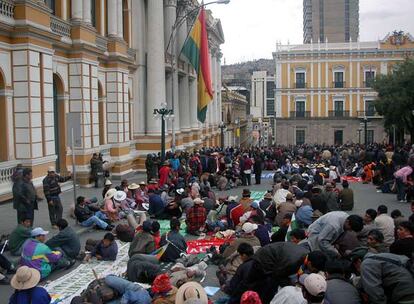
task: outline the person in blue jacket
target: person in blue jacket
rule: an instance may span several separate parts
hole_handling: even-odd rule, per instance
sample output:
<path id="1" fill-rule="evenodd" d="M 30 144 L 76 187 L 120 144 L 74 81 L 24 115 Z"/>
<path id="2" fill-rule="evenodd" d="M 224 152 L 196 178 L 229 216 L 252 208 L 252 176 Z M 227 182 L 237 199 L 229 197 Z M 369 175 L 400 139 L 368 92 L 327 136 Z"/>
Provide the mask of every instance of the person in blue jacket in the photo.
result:
<path id="1" fill-rule="evenodd" d="M 13 277 L 10 284 L 15 290 L 15 291 L 9 300 L 9 304 L 26 304 L 30 303 L 37 304 L 48 304 L 51 302 L 51 298 L 47 291 L 44 288 L 37 286 L 41 278 L 40 272 L 34 268 L 30 268 L 26 266 L 21 266 L 23 267 L 18 268 L 15 275 Z"/>

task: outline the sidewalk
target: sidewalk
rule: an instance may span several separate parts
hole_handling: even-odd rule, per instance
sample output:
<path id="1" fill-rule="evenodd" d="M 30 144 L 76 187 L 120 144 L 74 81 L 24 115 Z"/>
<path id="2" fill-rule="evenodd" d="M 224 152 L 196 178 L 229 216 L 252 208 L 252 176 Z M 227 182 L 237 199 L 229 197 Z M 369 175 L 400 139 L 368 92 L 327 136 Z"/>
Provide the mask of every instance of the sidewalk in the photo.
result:
<path id="1" fill-rule="evenodd" d="M 8 234 L 17 226 L 16 212 L 13 208 L 12 202 L 0 204 L 0 235 Z M 80 234 L 88 229 L 77 225 L 74 219 L 70 218 L 69 213 L 69 208 L 74 202 L 73 189 L 61 193 L 61 198 L 64 211 L 63 212 L 63 216 L 75 230 Z M 58 231 L 51 229 L 46 199 L 38 202 L 39 210 L 35 211 L 35 217 L 33 226 L 36 227 L 40 226 L 46 230 L 50 230 L 51 234 Z M 100 200 L 102 200 L 102 188 L 81 188 L 77 187 L 77 196 L 83 196 L 87 198 L 96 197 Z M 136 182 L 146 181 L 146 174 L 139 172 L 127 180 L 131 183 Z M 117 181 L 113 181 L 113 186 L 117 186 L 121 183 L 118 179 Z"/>

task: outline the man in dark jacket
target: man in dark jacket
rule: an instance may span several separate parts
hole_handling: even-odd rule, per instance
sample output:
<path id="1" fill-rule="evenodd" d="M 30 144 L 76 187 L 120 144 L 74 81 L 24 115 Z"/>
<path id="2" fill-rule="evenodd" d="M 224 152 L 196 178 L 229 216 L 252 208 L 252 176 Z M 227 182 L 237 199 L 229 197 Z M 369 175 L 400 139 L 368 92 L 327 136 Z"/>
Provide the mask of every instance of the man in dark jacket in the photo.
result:
<path id="1" fill-rule="evenodd" d="M 63 252 L 65 256 L 71 259 L 75 259 L 79 254 L 81 246 L 79 237 L 72 228 L 68 226 L 68 222 L 64 219 L 60 219 L 57 223 L 59 229 L 59 233 L 57 234 L 46 242 L 46 245 L 55 250 Z"/>
<path id="2" fill-rule="evenodd" d="M 253 260 L 252 257 L 254 253 L 254 250 L 252 246 L 246 243 L 241 243 L 237 250 L 243 263 L 237 268 L 236 272 L 229 282 L 222 286 L 222 290 L 230 296 L 228 304 L 235 304 L 240 302 L 240 299 L 244 291 L 247 290 L 247 278 L 253 264 Z"/>
<path id="3" fill-rule="evenodd" d="M 354 269 L 356 273 L 361 275 L 361 284 L 364 291 L 368 296 L 369 303 L 375 304 L 396 303 L 412 303 L 414 300 L 414 282 L 412 274 L 407 268 L 409 258 L 403 255 L 397 255 L 389 253 L 385 253 L 375 254 L 369 253 L 367 248 L 364 247 L 355 249 L 349 256 L 353 264 Z"/>
<path id="4" fill-rule="evenodd" d="M 309 251 L 303 247 L 290 242 L 280 242 L 276 243 L 272 243 L 259 249 L 253 257 L 254 262 L 246 280 L 248 289 L 258 292 L 263 303 L 269 303 L 278 289 L 279 286 L 285 286 L 290 285 L 289 276 L 295 274 L 303 263 Z"/>
<path id="5" fill-rule="evenodd" d="M 262 169 L 263 162 L 262 157 L 258 154 L 257 154 L 254 159 L 254 163 L 253 167 L 255 175 L 255 183 L 256 185 L 261 183 L 261 179 Z"/>
<path id="6" fill-rule="evenodd" d="M 108 219 L 103 212 L 99 211 L 95 213 L 90 209 L 88 205 L 86 205 L 85 198 L 82 196 L 77 197 L 77 202 L 74 213 L 78 222 L 84 227 L 89 227 L 95 225 L 101 229 L 109 231 L 113 229 L 113 226 L 104 221 Z"/>
<path id="7" fill-rule="evenodd" d="M 53 228 L 57 229 L 57 220 L 62 219 L 63 207 L 59 195 L 61 193 L 61 189 L 59 183 L 63 183 L 71 178 L 70 176 L 66 177 L 62 177 L 55 173 L 55 167 L 49 167 L 47 176 L 43 180 L 43 188 L 44 194 L 48 204 L 49 214 L 50 221 Z"/>
<path id="8" fill-rule="evenodd" d="M 16 179 L 16 181 L 13 185 L 13 207 L 17 212 L 17 221 L 19 225 L 24 218 L 31 218 L 33 226 L 34 214 L 34 210 L 38 210 L 37 198 L 36 191 L 32 182 L 32 169 L 28 168 L 24 168 L 22 174 L 22 178 Z"/>
<path id="9" fill-rule="evenodd" d="M 22 251 L 22 247 L 24 243 L 27 239 L 31 238 L 32 223 L 32 219 L 31 218 L 27 216 L 26 218 L 24 217 L 21 222 L 12 232 L 9 237 L 9 241 L 8 246 L 10 251 L 13 256 L 20 256 Z"/>
<path id="10" fill-rule="evenodd" d="M 342 183 L 343 189 L 340 191 L 339 196 L 340 209 L 343 211 L 350 211 L 353 209 L 354 205 L 354 195 L 353 190 L 349 188 L 349 184 L 348 181 L 344 180 Z"/>
<path id="11" fill-rule="evenodd" d="M 176 218 L 172 218 L 170 221 L 170 232 L 166 233 L 161 236 L 160 246 L 164 246 L 168 243 L 169 244 L 166 249 L 160 260 L 163 262 L 175 262 L 176 259 L 180 258 L 180 254 L 186 252 L 187 246 L 186 242 L 184 238 L 180 233 L 180 228 L 181 222 Z"/>

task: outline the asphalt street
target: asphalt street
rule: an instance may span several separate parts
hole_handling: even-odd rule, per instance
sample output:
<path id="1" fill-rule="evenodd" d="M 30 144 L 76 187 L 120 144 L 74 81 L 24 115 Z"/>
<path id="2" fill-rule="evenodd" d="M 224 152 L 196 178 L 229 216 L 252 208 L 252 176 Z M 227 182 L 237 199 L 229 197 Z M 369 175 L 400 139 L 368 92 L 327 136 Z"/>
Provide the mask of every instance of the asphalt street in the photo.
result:
<path id="1" fill-rule="evenodd" d="M 381 204 L 387 205 L 389 209 L 389 213 L 395 209 L 399 209 L 404 215 L 409 216 L 411 213 L 410 205 L 406 203 L 399 203 L 396 199 L 396 195 L 377 193 L 375 186 L 358 183 L 351 183 L 350 188 L 354 189 L 355 201 L 355 206 L 353 211 L 349 212 L 351 214 L 358 214 L 363 215 L 365 210 L 369 208 L 375 208 Z M 83 228 L 76 224 L 74 219 L 69 218 L 68 214 L 71 204 L 73 204 L 73 191 L 69 190 L 61 195 L 62 201 L 64 208 L 64 217 L 68 219 L 69 224 L 79 233 L 82 244 L 89 238 L 98 239 L 102 237 L 105 232 L 97 230 Z M 0 235 L 10 233 L 16 225 L 16 213 L 11 203 L 0 204 Z M 50 231 L 52 235 L 58 232 L 56 230 L 52 230 L 49 222 L 47 205 L 45 199 L 39 203 L 39 209 L 35 214 L 35 221 L 34 226 L 40 226 Z M 260 185 L 253 185 L 248 188 L 252 191 L 264 191 L 272 188 L 272 180 L 270 175 L 265 172 L 264 175 L 268 178 L 263 178 Z M 207 270 L 207 276 L 203 283 L 204 286 L 218 286 L 218 282 L 215 276 L 216 267 L 209 267 Z M 77 190 L 78 194 L 87 197 L 91 197 L 95 196 L 101 198 L 102 189 L 92 188 L 82 188 Z M 9 298 L 13 291 L 10 286 L 0 286 L 0 304 L 7 303 Z M 236 195 L 240 198 L 243 187 L 239 187 L 226 191 L 217 191 L 218 196 Z M 129 180 L 132 182 L 138 182 L 146 179 L 144 175 L 140 174 Z M 51 275 L 50 280 L 57 279 L 68 271 L 60 271 Z M 255 183 L 253 177 L 251 182 Z"/>

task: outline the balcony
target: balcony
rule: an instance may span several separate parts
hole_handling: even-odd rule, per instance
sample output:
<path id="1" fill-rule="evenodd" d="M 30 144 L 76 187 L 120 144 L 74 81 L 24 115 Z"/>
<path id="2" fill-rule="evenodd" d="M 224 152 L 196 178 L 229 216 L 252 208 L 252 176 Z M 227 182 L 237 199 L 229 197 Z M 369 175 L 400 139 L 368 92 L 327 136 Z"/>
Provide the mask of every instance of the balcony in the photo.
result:
<path id="1" fill-rule="evenodd" d="M 362 119 L 363 118 L 367 117 L 368 118 L 380 118 L 384 117 L 382 116 L 377 112 L 374 110 L 370 110 L 366 111 L 357 111 L 357 117 Z"/>
<path id="2" fill-rule="evenodd" d="M 345 88 L 346 86 L 346 82 L 342 81 L 335 81 L 332 83 L 332 87 L 335 88 Z"/>
<path id="3" fill-rule="evenodd" d="M 303 89 L 307 88 L 307 83 L 305 82 L 297 82 L 294 84 L 296 89 Z"/>
<path id="4" fill-rule="evenodd" d="M 329 111 L 328 113 L 328 117 L 331 118 L 349 118 L 350 116 L 350 112 L 348 111 L 342 111 L 337 110 L 333 111 Z"/>
<path id="5" fill-rule="evenodd" d="M 14 1 L 12 0 L 0 0 L 0 15 L 3 16 L 10 18 L 13 18 L 14 16 Z"/>
<path id="6" fill-rule="evenodd" d="M 52 15 L 50 20 L 50 27 L 52 31 L 53 32 L 62 36 L 69 37 L 70 39 L 71 35 L 71 24 L 57 17 Z"/>
<path id="7" fill-rule="evenodd" d="M 309 111 L 291 111 L 290 114 L 290 118 L 310 118 L 311 116 L 311 112 Z"/>

